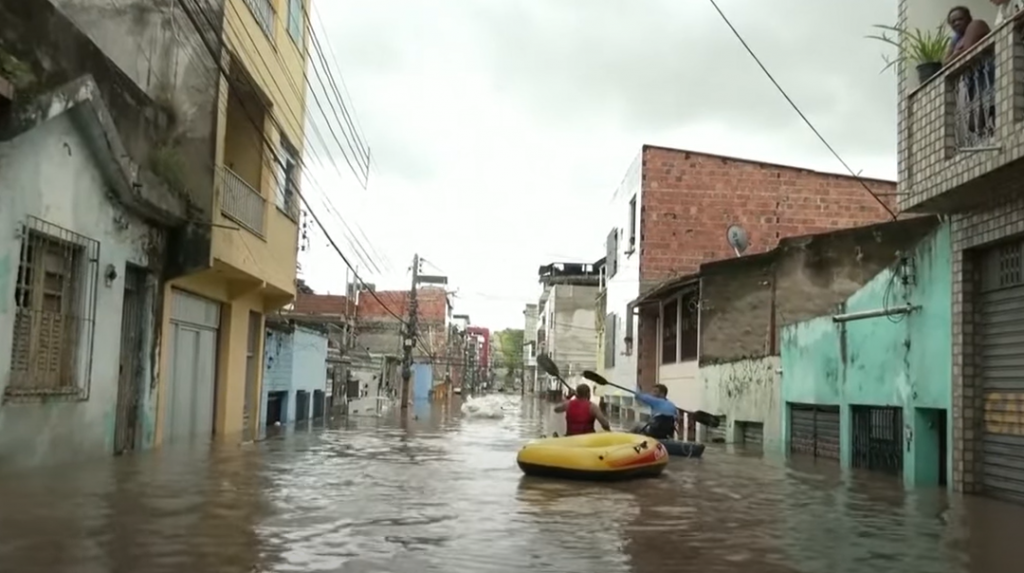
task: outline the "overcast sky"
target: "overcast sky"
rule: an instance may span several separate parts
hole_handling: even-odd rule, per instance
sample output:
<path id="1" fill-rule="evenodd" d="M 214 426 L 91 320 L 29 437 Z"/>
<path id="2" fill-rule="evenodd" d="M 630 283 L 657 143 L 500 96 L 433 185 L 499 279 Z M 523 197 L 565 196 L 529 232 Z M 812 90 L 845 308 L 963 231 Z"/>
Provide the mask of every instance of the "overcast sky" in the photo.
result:
<path id="1" fill-rule="evenodd" d="M 474 323 L 495 328 L 522 327 L 522 306 L 538 298 L 537 266 L 554 261 L 594 261 L 603 256 L 610 197 L 644 142 L 839 172 L 843 170 L 760 71 L 706 0 L 376 0 L 372 2 L 314 1 L 314 26 L 332 68 L 340 72 L 374 159 L 368 190 L 338 174 L 348 168 L 335 150 L 319 149 L 321 156 L 333 155 L 341 169 L 311 163 L 305 189 L 341 249 L 356 261 L 340 215 L 382 271 L 364 273 L 380 289 L 409 288 L 408 269 L 415 251 L 431 262 L 424 271 L 449 275 L 458 313 L 469 313 Z M 790 95 L 853 168 L 875 177 L 895 178 L 895 78 L 880 74 L 882 45 L 864 38 L 874 24 L 895 22 L 896 0 L 719 0 L 719 4 Z M 310 232 L 308 250 L 302 254 L 303 277 L 319 292 L 343 292 L 346 268 L 321 234 Z M 325 192 L 335 210 L 322 206 Z M 320 113 L 310 101 L 312 120 Z"/>

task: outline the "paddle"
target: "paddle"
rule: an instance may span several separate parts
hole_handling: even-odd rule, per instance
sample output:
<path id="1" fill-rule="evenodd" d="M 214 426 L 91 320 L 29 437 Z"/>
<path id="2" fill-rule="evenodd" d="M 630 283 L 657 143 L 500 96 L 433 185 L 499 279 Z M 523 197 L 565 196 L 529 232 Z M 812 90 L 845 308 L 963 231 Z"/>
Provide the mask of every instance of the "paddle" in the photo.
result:
<path id="1" fill-rule="evenodd" d="M 582 373 L 584 378 L 602 386 L 610 386 L 636 395 L 639 392 L 613 383 L 594 371 L 586 370 Z M 692 412 L 678 408 L 676 409 L 682 412 L 692 414 L 697 422 L 712 428 L 718 427 L 720 423 L 717 417 L 705 411 L 698 411 Z"/>
<path id="2" fill-rule="evenodd" d="M 546 354 L 539 354 L 536 358 L 537 363 L 545 373 L 555 378 L 571 392 L 575 390 L 561 377 L 559 369 L 552 359 Z"/>

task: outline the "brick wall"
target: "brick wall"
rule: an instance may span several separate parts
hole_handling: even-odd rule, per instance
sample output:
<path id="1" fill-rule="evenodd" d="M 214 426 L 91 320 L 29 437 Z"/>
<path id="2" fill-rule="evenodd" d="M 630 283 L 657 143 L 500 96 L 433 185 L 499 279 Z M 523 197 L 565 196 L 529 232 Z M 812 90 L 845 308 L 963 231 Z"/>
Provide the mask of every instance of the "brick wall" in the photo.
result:
<path id="1" fill-rule="evenodd" d="M 750 247 L 745 254 L 760 253 L 774 248 L 780 238 L 818 233 L 889 220 L 890 216 L 856 179 L 802 169 L 650 146 L 644 146 L 640 238 L 640 280 L 660 280 L 696 272 L 701 263 L 735 256 L 726 240 L 726 230 L 732 224 L 741 225 L 749 235 Z M 867 185 L 891 205 L 895 203 L 896 184 L 892 182 L 867 180 Z"/>
<path id="2" fill-rule="evenodd" d="M 298 313 L 318 315 L 332 315 L 345 316 L 354 313 L 354 305 L 350 305 L 348 297 L 339 295 L 328 295 L 308 294 L 299 292 L 297 295 L 294 304 L 294 312 Z"/>
<path id="3" fill-rule="evenodd" d="M 363 319 L 395 318 L 391 313 L 397 314 L 404 320 L 408 314 L 409 291 L 376 291 L 376 299 L 372 294 L 365 292 L 360 294 L 358 306 L 358 318 Z M 432 323 L 445 322 L 447 315 L 447 295 L 443 288 L 427 287 L 417 290 L 418 314 L 421 323 Z"/>
<path id="4" fill-rule="evenodd" d="M 773 249 L 781 238 L 819 233 L 890 220 L 890 215 L 856 178 L 759 162 L 645 145 L 643 149 L 640 218 L 640 278 L 642 282 L 657 281 L 696 272 L 702 263 L 736 256 L 725 238 L 729 225 L 738 224 L 747 231 L 750 245 L 745 254 L 761 253 Z M 648 320 L 641 314 L 637 333 L 638 381 L 643 388 L 653 385 L 657 370 L 656 344 L 656 329 L 645 325 Z M 896 183 L 888 181 L 864 180 L 869 188 L 891 207 L 896 203 Z"/>

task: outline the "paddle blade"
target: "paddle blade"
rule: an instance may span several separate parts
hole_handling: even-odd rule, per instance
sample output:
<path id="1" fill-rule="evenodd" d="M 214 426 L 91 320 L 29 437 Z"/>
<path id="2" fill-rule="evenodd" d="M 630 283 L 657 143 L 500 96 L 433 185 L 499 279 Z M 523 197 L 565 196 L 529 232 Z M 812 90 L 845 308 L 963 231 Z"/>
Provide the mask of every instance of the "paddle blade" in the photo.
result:
<path id="1" fill-rule="evenodd" d="M 720 424 L 719 418 L 705 411 L 697 411 L 692 413 L 696 422 L 712 428 L 717 428 Z"/>
<path id="2" fill-rule="evenodd" d="M 536 358 L 537 363 L 546 374 L 560 379 L 561 378 L 559 369 L 552 359 L 546 354 L 539 354 Z"/>
<path id="3" fill-rule="evenodd" d="M 605 385 L 610 385 L 609 381 L 599 374 L 593 371 L 589 370 L 585 370 L 582 374 L 585 379 L 593 382 L 596 384 L 604 386 Z"/>

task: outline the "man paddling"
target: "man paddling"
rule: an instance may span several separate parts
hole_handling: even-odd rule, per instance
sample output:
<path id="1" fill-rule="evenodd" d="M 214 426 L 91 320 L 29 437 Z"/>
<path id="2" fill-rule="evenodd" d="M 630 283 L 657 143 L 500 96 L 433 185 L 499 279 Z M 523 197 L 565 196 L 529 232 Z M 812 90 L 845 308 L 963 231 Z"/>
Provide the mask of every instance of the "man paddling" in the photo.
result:
<path id="1" fill-rule="evenodd" d="M 678 409 L 674 403 L 667 399 L 668 388 L 662 384 L 656 384 L 651 393 L 637 392 L 636 399 L 650 408 L 651 412 L 651 417 L 647 424 L 637 432 L 656 439 L 673 439 L 675 432 Z"/>
<path id="2" fill-rule="evenodd" d="M 591 401 L 591 390 L 587 384 L 579 384 L 576 388 L 574 397 L 553 408 L 556 413 L 565 413 L 566 421 L 566 436 L 595 433 L 594 423 L 598 422 L 605 431 L 611 431 L 609 422 L 598 406 Z"/>

